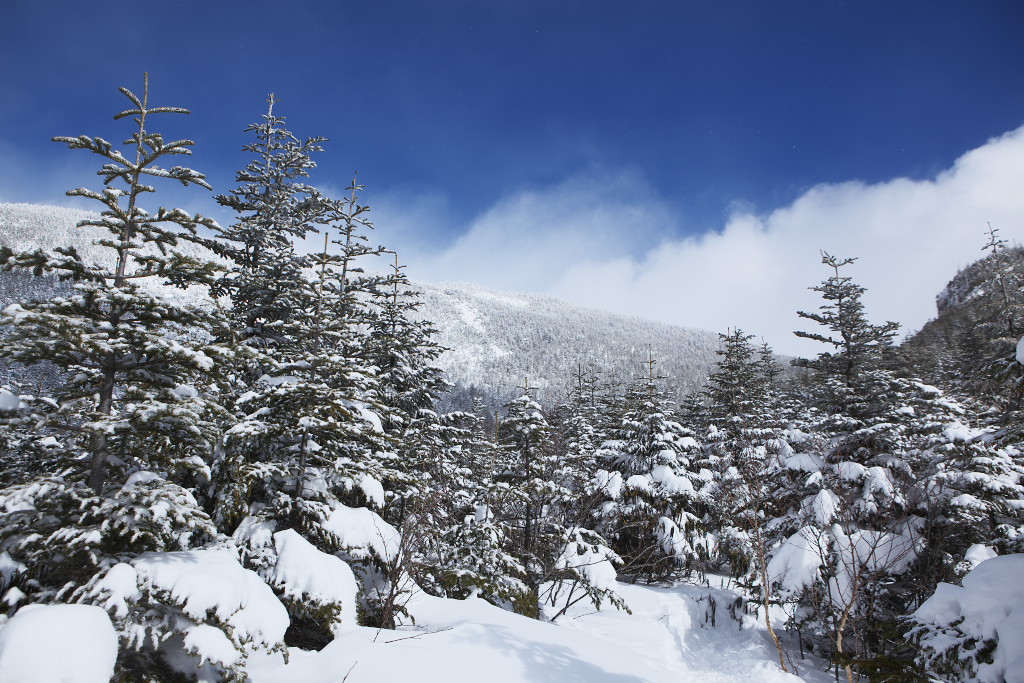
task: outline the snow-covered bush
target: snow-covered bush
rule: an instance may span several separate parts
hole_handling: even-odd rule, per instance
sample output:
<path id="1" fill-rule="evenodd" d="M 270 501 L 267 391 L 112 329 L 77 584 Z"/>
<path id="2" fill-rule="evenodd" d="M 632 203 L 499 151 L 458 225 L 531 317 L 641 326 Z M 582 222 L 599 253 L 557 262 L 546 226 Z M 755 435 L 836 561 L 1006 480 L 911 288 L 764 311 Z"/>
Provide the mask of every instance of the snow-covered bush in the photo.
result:
<path id="1" fill-rule="evenodd" d="M 220 680 L 246 680 L 242 668 L 248 655 L 257 651 L 284 651 L 284 635 L 289 623 L 288 613 L 269 586 L 255 573 L 242 567 L 234 550 L 226 546 L 189 551 L 142 554 L 128 562 L 116 564 L 92 581 L 81 593 L 81 600 L 100 605 L 107 609 L 117 626 L 122 643 L 119 671 L 125 677 L 146 676 L 168 669 L 185 674 Z"/>
<path id="2" fill-rule="evenodd" d="M 271 586 L 287 609 L 291 623 L 287 637 L 288 645 L 319 650 L 345 627 L 357 625 L 359 617 L 356 581 L 349 565 L 338 557 L 324 552 L 304 537 L 294 527 L 277 531 L 280 525 L 277 520 L 256 515 L 245 518 L 234 534 L 234 540 L 240 544 L 243 560 Z"/>
<path id="3" fill-rule="evenodd" d="M 956 680 L 983 683 L 1024 682 L 1024 585 L 1020 582 L 1024 573 L 1024 555 L 1016 554 L 992 558 L 982 562 L 963 578 L 962 586 L 940 583 L 935 593 L 911 615 L 910 620 L 914 627 L 909 634 L 921 649 L 918 660 L 932 674 L 945 680 Z"/>
<path id="4" fill-rule="evenodd" d="M 212 522 L 189 491 L 150 472 L 137 472 L 123 486 L 100 497 L 82 482 L 72 481 L 62 476 L 53 476 L 0 490 L 0 547 L 19 567 L 2 586 L 14 585 L 22 595 L 17 601 L 8 594 L 8 604 L 66 599 L 72 592 L 92 579 L 93 575 L 128 557 L 147 551 L 182 550 L 206 543 L 217 535 Z"/>
<path id="5" fill-rule="evenodd" d="M 480 506 L 476 514 L 467 516 L 462 522 L 445 529 L 435 544 L 430 544 L 422 570 L 430 583 L 436 584 L 445 597 L 464 599 L 471 596 L 483 598 L 496 605 L 516 605 L 525 600 L 530 591 L 525 583 L 525 569 L 517 558 L 504 549 L 509 544 L 505 527 L 494 522 L 485 506 Z"/>
<path id="6" fill-rule="evenodd" d="M 621 565 L 622 561 L 615 552 L 605 545 L 604 539 L 591 530 L 574 527 L 565 531 L 563 550 L 556 562 L 557 577 L 544 587 L 541 593 L 541 600 L 549 605 L 554 613 L 552 620 L 556 619 L 581 600 L 589 599 L 599 611 L 605 601 L 616 608 L 628 610 L 626 603 L 615 591 L 616 575 L 615 565 Z"/>
<path id="7" fill-rule="evenodd" d="M 317 495 L 318 500 L 294 497 L 281 493 L 268 505 L 256 504 L 235 531 L 234 538 L 241 546 L 244 561 L 274 586 L 295 622 L 303 624 L 291 634 L 305 644 L 325 645 L 341 625 L 373 620 L 385 604 L 395 604 L 399 594 L 412 588 L 404 570 L 403 535 L 370 509 L 346 507 L 324 491 Z M 294 568 L 301 565 L 293 559 L 304 554 L 309 562 L 334 567 L 341 583 L 329 590 L 322 587 L 310 592 L 295 588 L 286 578 L 291 576 L 303 586 L 308 579 L 294 574 Z M 360 587 L 346 588 L 354 570 Z M 325 570 L 316 570 L 314 576 L 325 576 Z"/>

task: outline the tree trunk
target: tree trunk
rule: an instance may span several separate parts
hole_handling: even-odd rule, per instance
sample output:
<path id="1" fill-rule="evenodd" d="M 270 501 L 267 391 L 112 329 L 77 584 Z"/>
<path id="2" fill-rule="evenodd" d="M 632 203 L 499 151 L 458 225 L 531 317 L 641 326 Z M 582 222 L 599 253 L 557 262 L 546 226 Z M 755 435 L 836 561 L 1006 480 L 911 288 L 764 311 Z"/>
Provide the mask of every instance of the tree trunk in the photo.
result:
<path id="1" fill-rule="evenodd" d="M 782 671 L 788 673 L 787 667 L 785 663 L 784 649 L 778 636 L 772 625 L 769 613 L 770 599 L 770 588 L 766 565 L 766 551 L 760 525 L 755 515 L 755 539 L 760 567 L 762 586 L 762 600 L 765 611 L 765 621 L 768 632 L 774 643 L 777 650 Z"/>
<path id="2" fill-rule="evenodd" d="M 98 432 L 93 436 L 91 468 L 88 484 L 97 494 L 101 494 L 105 481 L 105 472 L 108 453 L 108 447 L 107 436 L 105 432 Z M 100 389 L 100 399 L 97 410 L 103 415 L 108 416 L 112 413 L 112 404 L 115 382 L 115 374 L 114 361 L 112 354 L 107 357 L 104 369 L 103 382 Z"/>

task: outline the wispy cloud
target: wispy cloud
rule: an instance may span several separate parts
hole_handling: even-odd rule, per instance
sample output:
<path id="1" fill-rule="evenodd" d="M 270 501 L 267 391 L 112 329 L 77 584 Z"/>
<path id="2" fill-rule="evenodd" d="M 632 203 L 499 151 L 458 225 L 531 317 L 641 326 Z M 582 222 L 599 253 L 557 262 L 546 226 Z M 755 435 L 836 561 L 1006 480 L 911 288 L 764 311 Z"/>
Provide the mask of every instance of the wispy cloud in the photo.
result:
<path id="1" fill-rule="evenodd" d="M 427 213 L 423 200 L 406 214 L 398 201 L 385 202 L 384 216 L 376 215 L 385 241 L 397 245 L 415 278 L 431 281 L 464 280 L 498 288 L 546 292 L 586 306 L 639 315 L 676 324 L 722 331 L 736 326 L 762 336 L 780 352 L 813 354 L 818 348 L 793 337 L 792 330 L 809 328 L 794 311 L 815 309 L 820 302 L 810 288 L 829 274 L 820 264 L 820 250 L 860 258 L 848 273 L 869 290 L 865 299 L 872 321 L 896 320 L 906 332 L 917 328 L 934 315 L 934 297 L 959 268 L 980 257 L 986 223 L 991 222 L 1007 238 L 1024 243 L 1024 127 L 964 154 L 948 169 L 927 181 L 901 178 L 874 184 L 855 182 L 814 186 L 790 205 L 765 213 L 742 209 L 702 235 L 679 239 L 678 218 L 637 172 L 582 174 L 550 188 L 530 189 L 507 196 L 438 248 L 389 229 L 381 219 Z"/>
<path id="2" fill-rule="evenodd" d="M 508 194 L 462 229 L 440 224 L 425 215 L 433 204 L 443 203 L 438 197 L 410 198 L 386 197 L 375 203 L 375 221 L 389 244 L 396 244 L 416 277 L 430 281 L 467 281 L 502 289 L 546 291 L 556 284 L 569 269 L 580 265 L 604 263 L 619 257 L 641 259 L 676 227 L 673 215 L 634 168 L 616 172 L 598 171 L 582 173 L 550 187 L 527 189 Z M 422 234 L 437 236 L 446 233 L 453 236 L 443 243 L 425 242 Z M 425 229 L 415 238 L 408 227 L 415 222 Z M 397 231 L 388 222 L 397 219 Z"/>

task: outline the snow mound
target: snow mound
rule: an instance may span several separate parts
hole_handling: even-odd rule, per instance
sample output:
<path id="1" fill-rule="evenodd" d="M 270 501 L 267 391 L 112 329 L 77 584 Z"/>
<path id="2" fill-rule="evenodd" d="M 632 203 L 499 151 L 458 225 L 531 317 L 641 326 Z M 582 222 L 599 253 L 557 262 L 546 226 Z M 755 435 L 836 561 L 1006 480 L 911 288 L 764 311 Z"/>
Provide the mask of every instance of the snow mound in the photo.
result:
<path id="1" fill-rule="evenodd" d="M 1024 682 L 1024 585 L 1019 578 L 1024 575 L 1024 553 L 991 558 L 982 562 L 962 580 L 963 587 L 945 583 L 940 584 L 935 593 L 911 617 L 921 625 L 917 630 L 921 637 L 921 644 L 934 661 L 946 653 L 960 651 L 969 659 L 969 651 L 986 642 L 994 645 L 990 662 L 979 663 L 971 680 L 1014 683 Z"/>
<path id="2" fill-rule="evenodd" d="M 32 605 L 19 610 L 0 630 L 0 681 L 7 683 L 107 683 L 113 675 L 118 649 L 118 638 L 110 619 L 102 608 L 90 605 L 72 604 Z"/>
<path id="3" fill-rule="evenodd" d="M 165 553 L 144 553 L 132 562 L 140 580 L 169 593 L 182 606 L 183 612 L 201 624 L 210 612 L 233 628 L 238 639 L 271 646 L 281 642 L 289 623 L 287 612 L 270 588 L 257 574 L 242 567 L 235 555 L 227 549 L 208 549 L 192 551 Z"/>
<path id="4" fill-rule="evenodd" d="M 18 410 L 24 406 L 19 397 L 8 390 L 0 388 L 0 411 L 13 411 Z"/>
<path id="5" fill-rule="evenodd" d="M 567 569 L 577 572 L 586 577 L 593 587 L 600 589 L 613 589 L 616 582 L 615 562 L 621 562 L 620 558 L 610 548 L 588 542 L 578 528 L 574 528 L 569 531 L 569 540 L 566 544 L 556 564 L 559 569 Z"/>
<path id="6" fill-rule="evenodd" d="M 342 615 L 351 615 L 343 623 L 348 626 L 355 626 L 357 584 L 350 566 L 337 557 L 323 553 L 293 530 L 279 531 L 273 536 L 278 555 L 276 564 L 271 577 L 274 584 L 281 587 L 284 595 L 297 600 L 310 600 L 318 604 L 332 604 L 340 607 Z M 333 626 L 335 634 L 339 633 L 340 623 L 336 622 Z"/>
<path id="7" fill-rule="evenodd" d="M 827 543 L 820 531 L 812 527 L 804 527 L 782 544 L 768 564 L 767 571 L 771 584 L 780 584 L 780 592 L 784 599 L 796 594 L 819 579 L 824 554 Z"/>
<path id="8" fill-rule="evenodd" d="M 289 622 L 287 610 L 267 584 L 254 572 L 242 567 L 236 555 L 226 547 L 191 551 L 144 553 L 128 563 L 115 564 L 96 585 L 90 596 L 102 600 L 104 607 L 120 619 L 130 616 L 134 608 L 155 600 L 180 611 L 175 627 L 184 633 L 184 644 L 190 654 L 197 656 L 200 664 L 209 661 L 232 665 L 240 661 L 244 653 L 259 649 L 280 647 Z M 145 639 L 146 628 L 126 627 L 129 639 L 139 642 Z"/>
<path id="9" fill-rule="evenodd" d="M 400 535 L 398 531 L 374 512 L 366 508 L 352 508 L 339 504 L 334 510 L 323 525 L 324 529 L 335 536 L 339 544 L 350 551 L 351 556 L 360 559 L 371 553 L 384 561 L 393 561 L 399 553 Z"/>

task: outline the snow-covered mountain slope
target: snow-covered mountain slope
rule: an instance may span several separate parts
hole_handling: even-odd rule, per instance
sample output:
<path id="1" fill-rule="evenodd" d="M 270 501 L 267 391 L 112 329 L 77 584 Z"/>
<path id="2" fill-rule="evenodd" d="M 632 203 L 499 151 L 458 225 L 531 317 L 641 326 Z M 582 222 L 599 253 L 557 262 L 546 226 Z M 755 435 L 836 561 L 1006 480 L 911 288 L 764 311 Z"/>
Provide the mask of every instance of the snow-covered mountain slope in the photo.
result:
<path id="1" fill-rule="evenodd" d="M 491 404 L 508 399 L 527 378 L 543 402 L 558 402 L 578 366 L 591 364 L 623 382 L 647 374 L 649 353 L 656 361 L 655 372 L 666 378 L 666 386 L 679 397 L 701 386 L 715 360 L 718 338 L 716 333 L 686 329 L 647 320 L 582 308 L 551 297 L 535 294 L 497 292 L 469 284 L 418 284 L 424 300 L 419 316 L 434 323 L 438 331 L 437 342 L 448 349 L 438 362 L 456 388 L 454 400 L 474 386 Z M 104 234 L 100 229 L 74 227 L 91 213 L 84 210 L 28 204 L 0 204 L 0 244 L 18 252 L 55 246 L 74 246 L 85 260 L 102 263 L 110 251 L 96 246 L 93 241 Z M 39 281 L 23 273 L 0 273 L 0 305 L 30 297 L 48 296 L 58 284 L 51 280 Z M 168 294 L 202 303 L 202 291 L 167 290 Z M 188 243 L 183 250 L 200 256 L 202 248 Z"/>
<path id="2" fill-rule="evenodd" d="M 939 316 L 959 307 L 968 306 L 971 301 L 984 294 L 985 283 L 993 281 L 996 266 L 992 256 L 988 255 L 959 270 L 946 286 L 936 297 L 936 308 Z M 1009 248 L 1001 254 L 1001 261 L 1019 275 L 1024 277 L 1024 248 L 1015 246 Z"/>
<path id="3" fill-rule="evenodd" d="M 110 233 L 104 229 L 92 226 L 76 227 L 79 222 L 99 214 L 79 209 L 22 203 L 12 204 L 0 203 L 0 246 L 8 247 L 15 252 L 25 252 L 41 249 L 45 250 L 57 247 L 74 247 L 84 262 L 111 268 L 115 265 L 111 250 L 97 245 L 96 241 L 102 238 L 109 239 Z M 45 296 L 56 290 L 57 284 L 52 278 L 36 279 L 23 272 L 0 273 L 0 303 L 5 305 L 23 298 Z M 210 301 L 203 289 L 195 287 L 185 290 L 142 281 L 140 285 L 187 304 L 201 305 Z M 219 261 L 218 257 L 199 245 L 182 241 L 176 249 L 187 255 Z"/>
<path id="4" fill-rule="evenodd" d="M 422 317 L 434 322 L 439 332 L 437 341 L 450 350 L 439 360 L 450 381 L 461 387 L 477 386 L 487 394 L 507 397 L 528 378 L 530 385 L 538 388 L 543 402 L 558 401 L 578 366 L 592 363 L 605 374 L 613 373 L 623 382 L 647 375 L 649 354 L 656 360 L 655 373 L 667 377 L 667 385 L 681 395 L 700 387 L 715 362 L 715 351 L 719 345 L 717 334 L 584 308 L 545 295 L 499 292 L 467 284 L 420 285 L 423 297 Z"/>

